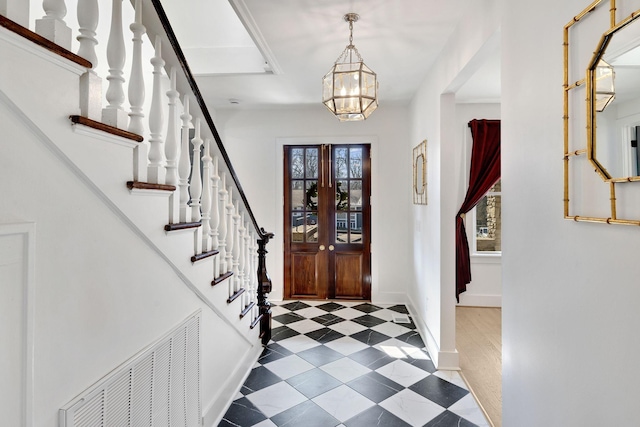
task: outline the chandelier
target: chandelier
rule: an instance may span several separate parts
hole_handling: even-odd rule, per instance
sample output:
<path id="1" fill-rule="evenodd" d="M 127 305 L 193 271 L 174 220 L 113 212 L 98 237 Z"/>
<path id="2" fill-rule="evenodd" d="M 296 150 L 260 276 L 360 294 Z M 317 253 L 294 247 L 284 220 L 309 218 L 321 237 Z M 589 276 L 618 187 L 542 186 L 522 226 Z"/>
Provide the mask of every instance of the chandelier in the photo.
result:
<path id="1" fill-rule="evenodd" d="M 353 23 L 359 19 L 359 15 L 355 13 L 347 13 L 343 19 L 349 23 L 350 36 L 349 43 L 341 54 L 336 60 L 332 68 L 323 78 L 323 94 L 322 103 L 341 121 L 358 121 L 366 119 L 378 106 L 378 85 L 376 73 L 365 65 L 361 56 L 353 43 Z"/>

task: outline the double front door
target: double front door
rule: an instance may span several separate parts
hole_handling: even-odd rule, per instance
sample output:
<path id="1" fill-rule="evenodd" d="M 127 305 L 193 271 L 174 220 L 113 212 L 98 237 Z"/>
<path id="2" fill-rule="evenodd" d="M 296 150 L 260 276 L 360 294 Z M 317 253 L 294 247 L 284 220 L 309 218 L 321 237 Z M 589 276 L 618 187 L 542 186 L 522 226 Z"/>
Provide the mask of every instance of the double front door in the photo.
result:
<path id="1" fill-rule="evenodd" d="M 370 236 L 370 145 L 326 145 L 284 146 L 284 179 L 285 281 L 285 299 L 355 299 L 370 300 L 371 294 Z"/>

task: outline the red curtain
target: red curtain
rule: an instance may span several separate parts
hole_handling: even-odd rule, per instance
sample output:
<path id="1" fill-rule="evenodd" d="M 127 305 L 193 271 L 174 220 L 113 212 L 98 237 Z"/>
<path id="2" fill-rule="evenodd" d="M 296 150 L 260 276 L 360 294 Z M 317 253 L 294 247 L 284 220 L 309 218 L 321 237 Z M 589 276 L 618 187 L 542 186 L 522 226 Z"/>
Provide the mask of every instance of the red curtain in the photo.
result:
<path id="1" fill-rule="evenodd" d="M 499 179 L 501 175 L 500 162 L 500 120 L 479 120 L 475 119 L 469 122 L 473 140 L 469 185 L 465 199 L 456 216 L 456 298 L 459 303 L 459 294 L 466 291 L 466 286 L 471 280 L 469 248 L 464 224 L 463 215 L 472 209 L 482 198 L 485 194 Z"/>

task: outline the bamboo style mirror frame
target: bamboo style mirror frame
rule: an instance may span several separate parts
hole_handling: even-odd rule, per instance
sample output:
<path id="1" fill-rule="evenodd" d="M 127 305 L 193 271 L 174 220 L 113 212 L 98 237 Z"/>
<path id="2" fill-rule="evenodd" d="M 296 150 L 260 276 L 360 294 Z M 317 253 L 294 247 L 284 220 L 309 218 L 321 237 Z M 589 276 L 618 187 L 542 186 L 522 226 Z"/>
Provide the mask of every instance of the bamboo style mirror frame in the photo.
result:
<path id="1" fill-rule="evenodd" d="M 640 180 L 640 111 L 640 77 L 640 56 L 640 10 L 635 11 L 621 20 L 616 19 L 616 0 L 596 0 L 564 27 L 564 213 L 565 219 L 613 224 L 640 225 L 640 219 L 619 219 L 616 192 L 616 184 L 632 185 Z M 570 215 L 569 190 L 569 181 L 572 174 L 569 166 L 584 155 L 604 184 L 609 186 L 610 202 L 610 217 Z M 594 47 L 593 55 L 587 64 L 585 78 L 569 84 L 570 60 L 576 56 L 569 49 L 570 29 L 602 4 L 610 4 L 609 15 L 609 25 Z M 586 92 L 586 148 L 574 149 L 570 136 L 574 131 L 569 115 L 571 106 L 570 94 Z M 625 188 L 626 198 L 629 189 Z M 574 96 L 573 101 L 579 98 Z"/>
<path id="2" fill-rule="evenodd" d="M 413 204 L 427 204 L 427 181 L 426 179 L 427 173 L 426 146 L 427 142 L 425 139 L 413 149 Z"/>

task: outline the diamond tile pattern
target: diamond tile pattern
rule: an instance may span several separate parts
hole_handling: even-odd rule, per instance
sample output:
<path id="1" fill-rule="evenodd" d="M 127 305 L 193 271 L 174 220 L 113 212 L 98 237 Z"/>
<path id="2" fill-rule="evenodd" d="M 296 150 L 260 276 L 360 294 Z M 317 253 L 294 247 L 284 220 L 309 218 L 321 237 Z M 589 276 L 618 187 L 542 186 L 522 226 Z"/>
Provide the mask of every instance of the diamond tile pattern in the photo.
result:
<path id="1" fill-rule="evenodd" d="M 287 301 L 274 304 L 274 326 L 272 340 L 264 350 L 219 426 L 261 427 L 266 426 L 343 427 L 403 427 L 407 426 L 468 427 L 489 425 L 480 409 L 456 371 L 437 371 L 411 318 L 411 323 L 393 323 L 393 313 L 409 314 L 406 306 L 332 301 Z"/>

